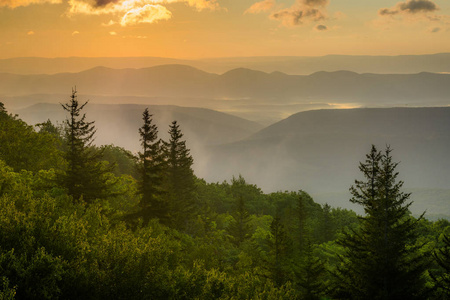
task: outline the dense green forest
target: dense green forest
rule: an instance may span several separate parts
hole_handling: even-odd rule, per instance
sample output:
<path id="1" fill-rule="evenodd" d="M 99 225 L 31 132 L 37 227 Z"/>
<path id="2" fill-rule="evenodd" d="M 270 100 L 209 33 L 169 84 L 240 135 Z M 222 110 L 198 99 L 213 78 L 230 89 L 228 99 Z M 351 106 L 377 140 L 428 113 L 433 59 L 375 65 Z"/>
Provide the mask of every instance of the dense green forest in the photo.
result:
<path id="1" fill-rule="evenodd" d="M 380 152 L 374 145 L 360 164 L 361 176 L 350 188 L 353 197 L 349 200 L 362 206 L 366 214 L 359 216 L 352 211 L 317 203 L 304 191 L 288 191 L 266 194 L 239 175 L 221 183 L 208 183 L 194 175 L 192 167 L 194 162 L 182 133 L 182 128 L 175 120 L 164 129 L 155 127 L 150 110 L 143 111 L 141 128 L 136 128 L 141 138 L 142 151 L 136 154 L 114 145 L 94 146 L 95 124 L 88 121 L 82 110 L 87 103 L 80 103 L 74 90 L 68 102 L 62 105 L 67 114 L 65 124 L 55 125 L 49 121 L 32 127 L 10 113 L 0 102 L 0 299 L 310 299 L 446 299 L 450 294 L 450 223 L 446 220 L 431 221 L 411 216 L 409 194 L 402 191 L 402 182 L 397 180 L 396 163 L 392 161 L 390 147 Z M 170 140 L 164 141 L 158 138 L 159 129 L 170 132 Z"/>

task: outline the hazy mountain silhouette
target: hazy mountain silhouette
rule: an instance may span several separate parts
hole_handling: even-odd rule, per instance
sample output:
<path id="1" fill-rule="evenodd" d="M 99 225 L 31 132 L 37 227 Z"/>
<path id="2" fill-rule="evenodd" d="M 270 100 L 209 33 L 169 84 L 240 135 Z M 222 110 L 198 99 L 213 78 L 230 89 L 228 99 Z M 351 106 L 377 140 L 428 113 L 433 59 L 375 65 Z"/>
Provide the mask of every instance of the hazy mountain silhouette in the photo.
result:
<path id="1" fill-rule="evenodd" d="M 404 103 L 422 105 L 432 105 L 438 103 L 447 103 L 450 92 L 450 74 L 421 73 L 415 74 L 360 74 L 348 71 L 326 72 L 318 72 L 307 76 L 299 75 L 287 75 L 279 72 L 269 73 L 240 68 L 218 75 L 201 71 L 192 67 L 181 65 L 166 65 L 143 69 L 113 69 L 99 67 L 78 73 L 64 73 L 52 75 L 17 75 L 5 73 L 0 74 L 0 94 L 7 96 L 35 94 L 55 94 L 67 93 L 68 88 L 76 84 L 84 94 L 101 95 L 168 97 L 202 97 L 220 99 L 236 99 L 249 98 L 264 99 L 269 102 L 288 103 L 293 101 L 314 102 L 323 101 L 344 103 L 353 102 L 379 105 L 397 103 Z"/>
<path id="2" fill-rule="evenodd" d="M 424 71 L 429 72 L 450 72 L 450 53 L 438 53 L 440 54 L 418 55 L 378 56 L 331 55 L 316 57 L 286 56 L 276 57 L 241 57 L 219 58 L 192 60 L 185 60 L 155 57 L 102 57 L 96 58 L 90 57 L 44 58 L 33 57 L 0 59 L 0 72 L 23 74 L 52 74 L 66 72 L 78 72 L 100 66 L 112 68 L 145 68 L 165 64 L 183 64 L 192 66 L 208 72 L 223 73 L 233 69 L 242 67 L 267 72 L 279 71 L 289 74 L 299 74 L 306 75 L 320 71 L 329 71 L 348 70 L 360 73 L 416 73 Z"/>
<path id="3" fill-rule="evenodd" d="M 138 129 L 142 124 L 142 113 L 147 106 L 154 116 L 153 118 L 159 129 L 160 138 L 168 139 L 169 126 L 173 120 L 177 120 L 188 144 L 196 158 L 202 156 L 203 148 L 208 145 L 214 145 L 236 141 L 244 138 L 261 129 L 261 125 L 230 115 L 203 108 L 191 108 L 172 106 L 122 105 L 106 105 L 89 103 L 85 108 L 87 120 L 94 121 L 97 131 L 95 142 L 97 145 L 112 144 L 123 147 L 132 151 L 140 151 L 140 145 Z M 24 109 L 14 111 L 22 119 L 32 125 L 49 120 L 61 123 L 67 116 L 59 104 L 37 104 Z M 83 96 L 78 99 L 83 102 Z"/>
<path id="4" fill-rule="evenodd" d="M 358 167 L 359 161 L 363 161 L 372 144 L 376 144 L 381 151 L 388 144 L 394 149 L 393 155 L 395 160 L 402 161 L 399 166 L 400 176 L 405 182 L 405 187 L 416 188 L 448 188 L 448 178 L 450 178 L 450 162 L 447 157 L 450 152 L 450 108 L 391 108 L 386 109 L 317 110 L 299 113 L 264 129 L 244 140 L 234 143 L 211 148 L 209 157 L 210 173 L 200 174 L 211 181 L 219 181 L 240 173 L 251 182 L 255 183 L 266 191 L 303 189 L 313 194 L 330 194 L 325 199 L 336 204 L 349 206 L 347 189 L 361 176 Z M 345 200 L 335 196 L 337 191 L 346 196 Z"/>

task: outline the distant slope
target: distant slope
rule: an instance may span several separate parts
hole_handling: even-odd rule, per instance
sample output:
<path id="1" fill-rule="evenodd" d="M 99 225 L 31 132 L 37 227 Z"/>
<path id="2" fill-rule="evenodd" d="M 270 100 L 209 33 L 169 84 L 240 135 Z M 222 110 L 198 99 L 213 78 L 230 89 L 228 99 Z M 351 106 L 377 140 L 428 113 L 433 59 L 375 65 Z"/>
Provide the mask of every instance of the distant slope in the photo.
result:
<path id="1" fill-rule="evenodd" d="M 192 66 L 208 72 L 219 73 L 242 67 L 267 72 L 278 71 L 289 74 L 306 75 L 320 71 L 330 71 L 347 70 L 359 73 L 418 73 L 423 71 L 436 73 L 441 72 L 450 72 L 450 53 L 438 53 L 440 54 L 418 55 L 381 56 L 372 56 L 332 55 L 313 57 L 290 56 L 272 57 L 237 57 L 194 60 L 182 60 L 169 58 L 149 57 L 101 57 L 97 58 L 87 57 L 47 58 L 31 57 L 4 59 L 0 59 L 0 73 L 31 74 L 53 74 L 65 72 L 78 72 L 100 66 L 111 68 L 145 68 L 165 64 L 183 64 Z"/>
<path id="2" fill-rule="evenodd" d="M 99 145 L 106 144 L 114 144 L 133 151 L 140 151 L 140 145 L 138 129 L 142 124 L 142 113 L 147 106 L 159 129 L 159 137 L 167 140 L 169 127 L 173 120 L 177 120 L 184 135 L 188 146 L 200 161 L 204 146 L 214 145 L 236 141 L 247 137 L 261 128 L 259 124 L 226 114 L 203 108 L 191 108 L 172 106 L 119 105 L 105 105 L 89 103 L 85 109 L 87 120 L 95 121 L 95 125 L 98 130 L 96 136 L 95 143 Z M 37 104 L 24 109 L 14 111 L 22 119 L 32 125 L 48 120 L 62 122 L 67 116 L 60 105 L 54 104 Z M 82 101 L 83 97 L 78 99 Z"/>
<path id="3" fill-rule="evenodd" d="M 399 74 L 418 73 L 423 71 L 436 73 L 443 72 L 450 72 L 450 53 L 437 53 L 439 54 L 417 55 L 379 56 L 355 55 L 330 55 L 314 57 L 289 56 L 273 57 L 241 57 L 221 58 L 205 59 L 201 61 L 207 65 L 204 67 L 198 66 L 206 71 L 212 71 L 217 73 L 221 73 L 229 70 L 242 67 L 267 72 L 271 72 L 278 71 L 289 74 L 306 75 L 321 71 L 332 71 L 347 70 L 359 73 Z"/>
<path id="4" fill-rule="evenodd" d="M 123 69 L 119 70 L 100 67 L 78 73 L 64 73 L 52 75 L 17 75 L 4 73 L 0 74 L 0 96 L 21 96 L 31 94 L 62 94 L 75 85 L 85 94 L 98 95 L 164 97 L 206 97 L 218 99 L 231 99 L 254 98 L 287 103 L 294 101 L 346 103 L 350 102 L 383 104 L 390 103 L 431 105 L 437 103 L 448 104 L 450 92 L 450 74 L 425 73 L 396 75 L 382 74 L 359 74 L 347 71 L 329 72 L 318 72 L 308 76 L 288 75 L 279 72 L 267 73 L 246 69 L 235 69 L 221 75 L 207 73 L 191 67 L 182 65 L 165 65 L 143 69 Z"/>
<path id="5" fill-rule="evenodd" d="M 318 110 L 299 113 L 264 129 L 243 141 L 211 148 L 210 165 L 210 173 L 201 174 L 211 181 L 219 181 L 240 173 L 250 181 L 257 184 L 267 191 L 303 189 L 313 194 L 329 194 L 333 195 L 337 192 L 347 191 L 357 178 L 362 178 L 358 168 L 359 161 L 363 161 L 372 144 L 376 144 L 381 151 L 388 143 L 394 150 L 394 159 L 401 162 L 398 169 L 406 187 L 415 188 L 449 188 L 450 162 L 448 158 L 450 151 L 450 108 L 392 108 L 387 109 Z M 342 204 L 342 199 L 336 198 L 336 202 Z M 329 202 L 331 197 L 325 197 Z"/>

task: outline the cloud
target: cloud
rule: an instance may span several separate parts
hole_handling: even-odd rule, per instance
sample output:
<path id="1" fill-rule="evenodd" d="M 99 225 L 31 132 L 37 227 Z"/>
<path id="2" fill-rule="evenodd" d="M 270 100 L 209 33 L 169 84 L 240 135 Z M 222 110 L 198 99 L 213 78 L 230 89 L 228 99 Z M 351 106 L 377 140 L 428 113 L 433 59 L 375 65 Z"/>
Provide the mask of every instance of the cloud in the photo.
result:
<path id="1" fill-rule="evenodd" d="M 116 3 L 120 0 L 95 0 L 94 2 L 94 6 L 99 7 L 103 7 L 111 3 Z"/>
<path id="2" fill-rule="evenodd" d="M 29 31 L 28 30 L 27 35 L 33 35 L 36 33 L 33 31 Z"/>
<path id="3" fill-rule="evenodd" d="M 429 0 L 409 0 L 405 2 L 401 2 L 397 3 L 394 7 L 390 8 L 383 8 L 378 11 L 378 15 L 385 16 L 401 14 L 411 14 L 426 13 L 433 12 L 439 10 L 439 7 L 433 2 Z"/>
<path id="4" fill-rule="evenodd" d="M 3 6 L 7 6 L 11 8 L 14 8 L 22 6 L 27 6 L 33 4 L 43 4 L 47 3 L 54 4 L 58 4 L 62 3 L 62 0 L 0 0 L 0 7 Z"/>
<path id="5" fill-rule="evenodd" d="M 159 20 L 165 20 L 170 19 L 172 15 L 171 12 L 166 9 L 166 7 L 159 5 L 153 5 L 147 4 L 147 5 L 129 10 L 122 18 L 120 22 L 121 26 L 134 25 L 140 23 L 153 23 Z"/>
<path id="6" fill-rule="evenodd" d="M 73 36 L 80 34 L 80 32 L 78 31 L 73 31 L 72 33 L 72 37 Z"/>
<path id="7" fill-rule="evenodd" d="M 93 15 L 113 15 L 118 18 L 115 20 L 111 20 L 107 23 L 101 25 L 108 26 L 119 24 L 125 26 L 135 25 L 141 23 L 154 23 L 160 20 L 167 20 L 172 17 L 172 13 L 167 9 L 166 4 L 175 3 L 184 3 L 189 6 L 194 8 L 198 11 L 206 9 L 214 10 L 219 8 L 218 0 L 68 0 L 69 8 L 66 15 L 73 16 L 78 14 Z"/>
<path id="8" fill-rule="evenodd" d="M 273 12 L 270 16 L 271 19 L 279 21 L 285 26 L 289 27 L 301 25 L 301 24 L 311 22 L 315 22 L 326 19 L 327 15 L 326 8 L 328 4 L 328 0 L 297 0 L 296 3 L 289 8 Z"/>
<path id="9" fill-rule="evenodd" d="M 433 27 L 435 28 L 431 28 L 430 31 L 432 33 L 436 33 L 440 31 L 442 29 L 439 27 Z"/>
<path id="10" fill-rule="evenodd" d="M 116 36 L 118 34 L 116 32 L 112 31 L 108 33 L 112 36 Z"/>
<path id="11" fill-rule="evenodd" d="M 320 31 L 324 31 L 328 30 L 328 27 L 326 25 L 320 24 L 316 26 L 315 25 L 315 30 Z"/>
<path id="12" fill-rule="evenodd" d="M 265 0 L 263 1 L 254 3 L 254 4 L 247 9 L 244 13 L 245 14 L 249 13 L 252 14 L 257 14 L 263 12 L 267 12 L 271 10 L 275 5 L 275 0 Z"/>
<path id="13" fill-rule="evenodd" d="M 307 6 L 313 7 L 317 7 L 321 6 L 323 7 L 327 5 L 328 5 L 328 0 L 303 0 L 305 1 L 301 1 Z"/>

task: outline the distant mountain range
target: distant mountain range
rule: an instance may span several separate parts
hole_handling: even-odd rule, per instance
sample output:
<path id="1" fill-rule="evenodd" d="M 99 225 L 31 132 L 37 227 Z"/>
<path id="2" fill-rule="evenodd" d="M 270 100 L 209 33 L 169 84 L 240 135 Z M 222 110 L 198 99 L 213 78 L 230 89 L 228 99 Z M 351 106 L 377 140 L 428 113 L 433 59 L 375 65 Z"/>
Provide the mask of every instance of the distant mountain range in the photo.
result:
<path id="1" fill-rule="evenodd" d="M 316 57 L 289 56 L 285 57 L 239 57 L 187 60 L 153 57 L 100 57 L 96 58 L 82 57 L 52 58 L 41 58 L 35 57 L 0 59 L 0 73 L 31 74 L 52 74 L 66 72 L 78 72 L 100 66 L 119 69 L 128 68 L 144 68 L 167 64 L 181 64 L 195 67 L 207 72 L 221 74 L 230 70 L 242 67 L 267 72 L 279 71 L 287 74 L 306 75 L 321 71 L 332 71 L 346 70 L 361 73 L 378 73 L 382 74 L 393 73 L 408 73 L 431 72 L 435 73 L 444 72 L 450 72 L 450 53 L 438 53 L 440 54 L 418 55 L 381 56 L 371 56 L 331 55 Z"/>
<path id="2" fill-rule="evenodd" d="M 295 101 L 317 102 L 321 101 L 343 103 L 349 102 L 368 103 L 416 103 L 427 104 L 448 102 L 450 93 L 450 74 L 421 73 L 415 74 L 360 74 L 348 71 L 318 72 L 307 76 L 301 75 L 289 75 L 279 72 L 267 73 L 241 68 L 232 70 L 221 75 L 209 73 L 185 65 L 166 65 L 142 69 L 113 69 L 99 67 L 78 73 L 63 73 L 52 75 L 18 75 L 6 73 L 0 73 L 0 96 L 20 96 L 34 94 L 64 94 L 75 85 L 84 94 L 111 96 L 183 97 L 189 97 L 223 99 L 264 99 L 269 102 L 288 103 Z"/>
<path id="3" fill-rule="evenodd" d="M 240 174 L 266 191 L 302 189 L 315 195 L 319 201 L 325 200 L 337 205 L 349 207 L 348 188 L 353 184 L 355 179 L 362 179 L 358 169 L 359 161 L 363 161 L 373 143 L 382 151 L 388 145 L 392 146 L 394 159 L 401 162 L 398 168 L 400 179 L 405 180 L 405 187 L 418 188 L 449 189 L 450 161 L 448 157 L 450 150 L 450 108 L 444 108 L 399 108 L 377 109 L 323 110 L 301 112 L 264 129 L 241 141 L 218 147 L 211 147 L 209 158 L 210 172 L 199 174 L 211 181 L 218 181 Z"/>

